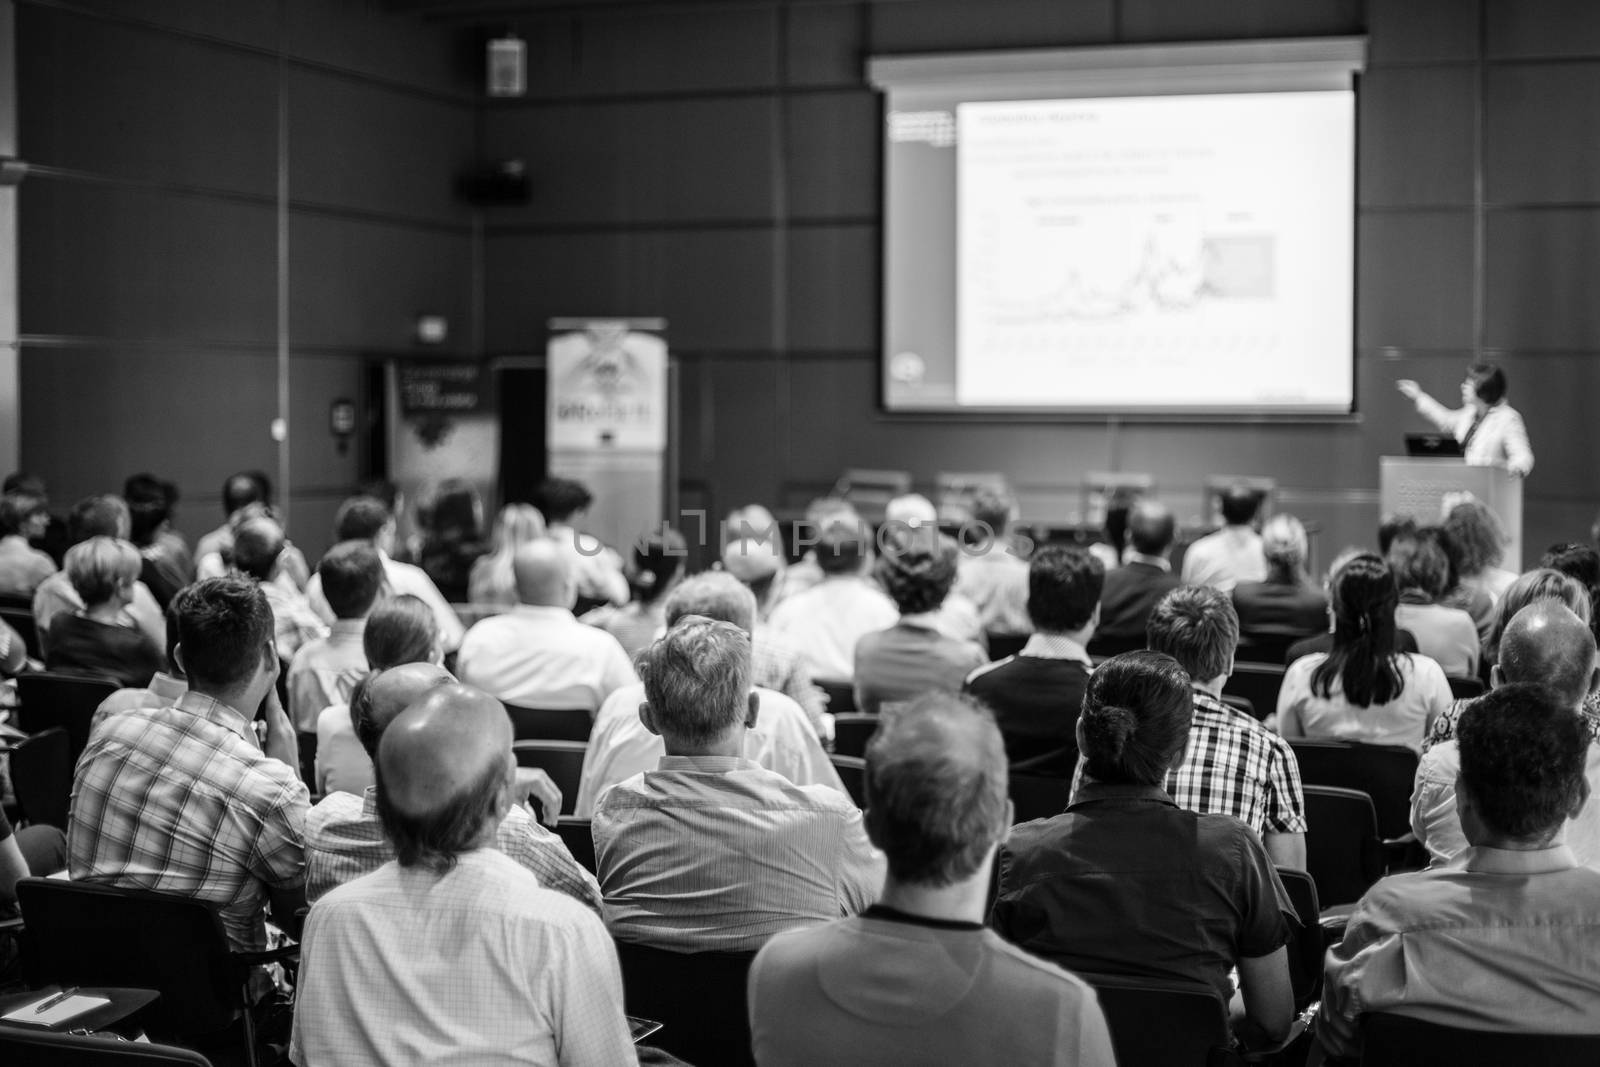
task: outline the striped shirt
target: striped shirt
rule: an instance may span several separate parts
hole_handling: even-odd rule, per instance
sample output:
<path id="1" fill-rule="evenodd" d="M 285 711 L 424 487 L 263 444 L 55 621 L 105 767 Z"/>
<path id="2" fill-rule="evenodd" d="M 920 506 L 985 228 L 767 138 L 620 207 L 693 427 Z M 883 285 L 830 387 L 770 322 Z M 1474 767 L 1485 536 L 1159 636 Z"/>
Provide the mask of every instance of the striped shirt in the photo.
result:
<path id="1" fill-rule="evenodd" d="M 231 944 L 240 950 L 266 947 L 263 911 L 267 890 L 298 888 L 304 879 L 304 838 L 309 792 L 291 767 L 262 753 L 246 715 L 191 689 L 174 706 L 109 717 L 92 736 L 77 766 L 69 824 L 69 871 L 72 879 L 189 895 L 217 905 Z"/>
<path id="2" fill-rule="evenodd" d="M 1301 781 L 1296 757 L 1287 742 L 1247 714 L 1198 689 L 1194 693 L 1194 716 L 1184 762 L 1169 773 L 1165 789 L 1179 807 L 1204 814 L 1234 815 L 1261 835 L 1272 833 L 1303 833 L 1307 830 Z"/>
<path id="3" fill-rule="evenodd" d="M 866 838 L 861 811 L 837 789 L 821 785 L 799 786 L 747 759 L 721 756 L 663 756 L 658 768 L 611 787 L 599 800 L 592 827 L 608 928 L 616 938 L 681 951 L 755 951 L 776 933 L 860 913 L 875 900 L 882 885 L 886 862 Z"/>
<path id="4" fill-rule="evenodd" d="M 757 622 L 753 631 L 751 660 L 752 668 L 751 684 L 781 693 L 799 704 L 819 736 L 823 733 L 823 716 L 826 711 L 826 697 L 813 682 L 813 676 L 804 658 L 794 645 L 763 623 Z"/>
<path id="5" fill-rule="evenodd" d="M 384 834 L 376 808 L 376 787 L 368 787 L 362 796 L 341 792 L 331 793 L 311 809 L 306 821 L 306 897 L 312 904 L 338 886 L 376 870 L 395 858 L 394 849 Z M 600 891 L 595 879 L 573 859 L 561 838 L 540 825 L 522 805 L 513 805 L 497 831 L 495 847 L 538 878 L 540 885 L 573 898 L 600 914 Z"/>

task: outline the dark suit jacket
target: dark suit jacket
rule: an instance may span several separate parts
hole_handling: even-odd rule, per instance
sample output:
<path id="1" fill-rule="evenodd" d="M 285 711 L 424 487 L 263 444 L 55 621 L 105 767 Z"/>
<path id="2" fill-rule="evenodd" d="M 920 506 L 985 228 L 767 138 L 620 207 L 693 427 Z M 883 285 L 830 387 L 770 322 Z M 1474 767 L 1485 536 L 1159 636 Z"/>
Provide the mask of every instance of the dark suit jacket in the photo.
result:
<path id="1" fill-rule="evenodd" d="M 1107 572 L 1100 602 L 1101 618 L 1088 647 L 1093 655 L 1107 655 L 1146 647 L 1145 631 L 1148 619 L 1158 601 L 1168 592 L 1182 584 L 1177 575 L 1146 563 L 1135 561 Z"/>

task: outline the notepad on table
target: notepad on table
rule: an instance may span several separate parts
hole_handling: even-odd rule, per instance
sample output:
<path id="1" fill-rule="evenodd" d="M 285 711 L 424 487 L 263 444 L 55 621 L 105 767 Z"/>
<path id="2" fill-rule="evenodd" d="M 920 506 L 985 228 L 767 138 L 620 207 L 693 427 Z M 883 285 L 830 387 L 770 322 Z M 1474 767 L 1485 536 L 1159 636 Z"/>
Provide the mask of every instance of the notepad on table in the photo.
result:
<path id="1" fill-rule="evenodd" d="M 42 1011 L 37 1010 L 39 1006 L 53 999 L 53 995 L 43 996 L 0 1017 L 0 1021 L 49 1027 L 62 1023 L 109 1004 L 110 998 L 83 994 L 74 994 Z"/>

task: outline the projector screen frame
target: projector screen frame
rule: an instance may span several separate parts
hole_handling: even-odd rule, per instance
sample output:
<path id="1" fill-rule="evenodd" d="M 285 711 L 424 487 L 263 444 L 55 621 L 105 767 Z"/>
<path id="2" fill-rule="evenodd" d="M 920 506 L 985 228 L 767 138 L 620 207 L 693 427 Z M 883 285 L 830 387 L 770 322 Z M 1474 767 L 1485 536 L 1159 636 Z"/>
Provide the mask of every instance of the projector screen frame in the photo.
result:
<path id="1" fill-rule="evenodd" d="M 879 174 L 880 238 L 877 244 L 876 363 L 876 415 L 882 421 L 1093 425 L 1156 424 L 1360 425 L 1360 388 L 1359 191 L 1361 149 L 1360 88 L 1367 46 L 1365 36 L 1348 36 L 1086 47 L 875 56 L 866 58 L 866 78 L 880 96 Z M 892 89 L 971 87 L 964 100 L 1007 99 L 1022 86 L 1028 91 L 1018 99 L 1068 99 L 1104 96 L 1133 88 L 1132 76 L 1141 79 L 1130 96 L 1191 95 L 1209 93 L 1338 89 L 1352 93 L 1350 243 L 1349 407 L 1343 411 L 1263 404 L 1023 406 L 891 405 L 888 288 L 889 175 L 887 126 Z M 1060 80 L 1051 97 L 1037 95 L 1041 77 Z"/>

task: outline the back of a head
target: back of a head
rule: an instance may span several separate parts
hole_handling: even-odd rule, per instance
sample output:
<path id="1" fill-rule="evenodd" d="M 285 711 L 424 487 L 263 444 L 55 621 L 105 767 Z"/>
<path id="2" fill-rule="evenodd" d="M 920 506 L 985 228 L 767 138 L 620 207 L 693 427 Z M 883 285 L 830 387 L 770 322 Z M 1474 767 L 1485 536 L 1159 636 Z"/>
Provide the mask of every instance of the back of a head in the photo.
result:
<path id="1" fill-rule="evenodd" d="M 282 528 L 274 519 L 264 516 L 255 516 L 236 525 L 232 557 L 234 566 L 243 573 L 259 581 L 266 581 L 271 577 L 274 566 L 285 545 L 285 537 Z"/>
<path id="2" fill-rule="evenodd" d="M 752 538 L 743 538 L 731 541 L 724 547 L 721 560 L 723 570 L 747 586 L 758 600 L 765 597 L 777 576 L 784 568 L 784 562 L 776 544 L 771 541 Z"/>
<path id="3" fill-rule="evenodd" d="M 264 655 L 277 656 L 272 644 L 274 636 L 274 615 L 258 584 L 248 578 L 230 576 L 202 580 L 185 588 L 175 599 L 173 609 L 177 617 L 179 654 L 192 689 L 207 690 L 227 689 L 248 679 Z"/>
<path id="4" fill-rule="evenodd" d="M 1502 558 L 1506 539 L 1503 528 L 1497 516 L 1481 502 L 1468 501 L 1456 505 L 1444 520 L 1444 528 L 1457 545 L 1461 554 L 1460 570 L 1463 576 L 1475 576 L 1486 568 L 1497 565 Z"/>
<path id="5" fill-rule="evenodd" d="M 1287 514 L 1278 514 L 1267 520 L 1261 532 L 1263 554 L 1270 568 L 1283 574 L 1299 575 L 1304 567 L 1308 552 L 1308 540 L 1304 526 L 1297 517 Z"/>
<path id="6" fill-rule="evenodd" d="M 679 619 L 661 639 L 639 654 L 636 664 L 658 731 L 681 747 L 699 747 L 716 741 L 747 716 L 751 679 L 751 637 L 748 631 L 729 623 L 691 615 Z"/>
<path id="7" fill-rule="evenodd" d="M 1039 549 L 1030 560 L 1027 611 L 1036 629 L 1046 633 L 1065 633 L 1079 630 L 1089 623 L 1099 602 L 1105 578 L 1104 565 L 1089 552 L 1057 545 L 1048 545 Z"/>
<path id="8" fill-rule="evenodd" d="M 1147 623 L 1147 648 L 1171 656 L 1196 681 L 1205 682 L 1230 672 L 1239 638 L 1239 621 L 1230 597 L 1215 588 L 1207 586 L 1182 586 L 1169 592 L 1158 602 Z"/>
<path id="9" fill-rule="evenodd" d="M 937 511 L 932 503 L 926 497 L 919 494 L 909 493 L 891 499 L 885 506 L 885 523 L 900 524 L 915 529 L 925 526 L 937 526 Z"/>
<path id="10" fill-rule="evenodd" d="M 698 616 L 731 624 L 752 633 L 757 609 L 755 593 L 727 571 L 709 571 L 688 578 L 671 592 L 665 603 L 666 624 L 670 629 L 686 616 Z"/>
<path id="11" fill-rule="evenodd" d="M 1560 543 L 1551 546 L 1540 559 L 1539 567 L 1552 569 L 1573 578 L 1592 591 L 1600 587 L 1600 553 L 1593 546 L 1577 543 Z"/>
<path id="12" fill-rule="evenodd" d="M 1260 491 L 1241 484 L 1236 484 L 1229 487 L 1222 495 L 1220 506 L 1224 522 L 1230 526 L 1242 526 L 1253 522 L 1262 503 L 1263 495 Z"/>
<path id="13" fill-rule="evenodd" d="M 454 683 L 455 679 L 441 665 L 425 662 L 411 662 L 387 668 L 376 668 L 359 683 L 351 698 L 351 716 L 358 740 L 370 756 L 376 755 L 379 742 L 388 725 L 408 707 L 424 698 L 433 689 Z"/>
<path id="14" fill-rule="evenodd" d="M 1193 715 L 1191 679 L 1175 659 L 1161 653 L 1142 651 L 1115 656 L 1101 664 L 1091 675 L 1079 719 L 1085 770 L 1099 783 L 1161 785 L 1171 767 L 1187 746 Z"/>
<path id="15" fill-rule="evenodd" d="M 364 617 L 369 613 L 383 588 L 385 574 L 381 556 L 369 540 L 347 540 L 335 545 L 324 556 L 317 567 L 323 594 L 336 617 L 340 619 L 355 619 Z"/>
<path id="16" fill-rule="evenodd" d="M 118 591 L 128 588 L 140 575 L 142 562 L 139 552 L 129 541 L 97 535 L 73 546 L 65 553 L 65 569 L 69 580 L 86 606 L 92 607 L 108 602 Z"/>
<path id="17" fill-rule="evenodd" d="M 38 515 L 47 514 L 47 505 L 44 497 L 31 493 L 20 491 L 12 491 L 0 496 L 0 536 L 23 535 L 27 524 Z"/>
<path id="18" fill-rule="evenodd" d="M 1407 592 L 1420 592 L 1432 601 L 1446 592 L 1449 580 L 1449 564 L 1445 552 L 1436 540 L 1422 536 L 1420 531 L 1397 537 L 1392 544 L 1386 560 L 1399 590 Z"/>
<path id="19" fill-rule="evenodd" d="M 1128 542 L 1134 552 L 1150 556 L 1160 556 L 1166 553 L 1175 539 L 1176 527 L 1174 518 L 1169 508 L 1160 502 L 1152 499 L 1141 499 L 1132 505 L 1128 513 L 1127 526 Z"/>
<path id="20" fill-rule="evenodd" d="M 511 754 L 512 730 L 502 705 L 487 694 L 463 685 L 451 684 L 435 688 L 396 717 L 383 732 L 374 763 L 378 815 L 402 868 L 420 867 L 440 876 L 452 871 L 461 855 L 483 843 L 506 809 L 515 762 Z"/>
<path id="21" fill-rule="evenodd" d="M 986 526 L 997 536 L 1005 533 L 1010 525 L 1016 505 L 1015 500 L 1007 493 L 995 487 L 980 487 L 971 494 L 970 511 L 973 520 Z"/>
<path id="22" fill-rule="evenodd" d="M 483 505 L 476 487 L 466 480 L 453 478 L 442 481 L 436 488 L 424 511 L 426 528 L 431 541 L 442 543 L 465 543 L 477 541 L 481 535 Z"/>
<path id="23" fill-rule="evenodd" d="M 972 877 L 1007 830 L 1007 762 L 1003 739 L 990 713 L 980 705 L 954 694 L 930 693 L 884 718 L 866 751 L 867 830 L 873 843 L 886 853 L 891 878 L 900 883 L 935 888 L 944 887 Z"/>
<path id="24" fill-rule="evenodd" d="M 585 485 L 574 480 L 562 478 L 549 478 L 540 485 L 535 494 L 534 503 L 542 513 L 548 524 L 564 523 L 575 514 L 588 508 L 592 504 L 593 496 Z"/>
<path id="25" fill-rule="evenodd" d="M 1334 621 L 1333 647 L 1326 659 L 1313 670 L 1310 687 L 1318 696 L 1331 697 L 1334 680 L 1341 682 L 1345 701 L 1357 707 L 1386 704 L 1403 690 L 1404 682 L 1398 664 L 1399 645 L 1395 614 L 1400 592 L 1388 563 L 1373 553 L 1358 553 L 1335 571 L 1330 584 L 1330 605 Z"/>
<path id="26" fill-rule="evenodd" d="M 334 524 L 334 539 L 339 542 L 357 540 L 374 543 L 392 520 L 391 510 L 382 501 L 373 496 L 359 495 L 344 500 L 336 514 Z"/>
<path id="27" fill-rule="evenodd" d="M 1484 644 L 1484 656 L 1491 664 L 1498 662 L 1500 646 L 1507 626 L 1517 614 L 1530 605 L 1543 600 L 1559 601 L 1586 623 L 1593 624 L 1593 608 L 1588 591 L 1575 579 L 1549 568 L 1541 568 L 1523 573 L 1507 587 L 1495 606 L 1495 616 Z"/>
<path id="28" fill-rule="evenodd" d="M 439 632 L 437 618 L 425 602 L 409 593 L 385 599 L 372 610 L 363 632 L 363 647 L 370 669 L 382 671 L 403 664 L 431 662 L 439 651 Z"/>
<path id="29" fill-rule="evenodd" d="M 1595 669 L 1596 641 L 1587 623 L 1562 604 L 1553 600 L 1542 600 L 1529 605 L 1518 612 L 1506 626 L 1500 642 L 1498 664 L 1506 681 L 1514 683 L 1524 682 L 1544 685 L 1568 702 L 1569 707 L 1576 708 L 1588 694 Z"/>
<path id="30" fill-rule="evenodd" d="M 522 545 L 544 537 L 546 532 L 544 520 L 537 508 L 525 503 L 515 503 L 504 505 L 497 517 L 493 537 L 493 549 L 496 554 L 513 552 Z"/>
<path id="31" fill-rule="evenodd" d="M 151 474 L 142 473 L 130 476 L 125 480 L 123 496 L 130 510 L 130 541 L 139 546 L 149 545 L 162 524 L 171 521 L 180 494 L 175 484 L 162 480 Z"/>
<path id="32" fill-rule="evenodd" d="M 781 551 L 781 530 L 776 518 L 768 508 L 759 504 L 751 504 L 732 510 L 723 525 L 729 540 L 749 539 L 774 545 Z"/>
<path id="33" fill-rule="evenodd" d="M 1476 396 L 1485 404 L 1494 405 L 1505 397 L 1507 389 L 1506 378 L 1501 368 L 1490 362 L 1477 362 L 1470 365 L 1467 372 L 1467 380 L 1472 382 Z"/>
<path id="34" fill-rule="evenodd" d="M 221 494 L 224 513 L 229 515 L 250 503 L 271 504 L 271 488 L 270 481 L 265 473 L 260 471 L 243 471 L 230 476 L 225 482 Z"/>
<path id="35" fill-rule="evenodd" d="M 48 500 L 48 493 L 46 484 L 42 478 L 22 471 L 15 471 L 6 475 L 0 485 L 0 494 L 7 494 L 15 492 L 29 493 Z"/>
<path id="36" fill-rule="evenodd" d="M 574 587 L 571 562 L 564 551 L 552 541 L 540 540 L 525 544 L 515 551 L 512 562 L 514 578 L 519 602 L 532 606 L 553 607 L 570 607 L 574 601 Z"/>
<path id="37" fill-rule="evenodd" d="M 77 502 L 68 514 L 67 521 L 68 539 L 70 543 L 76 544 L 96 536 L 101 536 L 127 539 L 131 531 L 130 513 L 124 501 L 118 496 L 106 494 L 83 498 Z"/>
<path id="38" fill-rule="evenodd" d="M 850 575 L 859 573 L 870 552 L 869 532 L 859 520 L 836 520 L 830 522 L 823 530 L 814 550 L 817 563 L 821 571 L 827 576 Z"/>
<path id="39" fill-rule="evenodd" d="M 625 569 L 625 575 L 634 598 L 643 603 L 652 603 L 666 592 L 672 581 L 685 567 L 687 555 L 687 545 L 682 533 L 670 527 L 664 526 L 647 533 L 636 542 Z"/>
<path id="40" fill-rule="evenodd" d="M 1413 534 L 1418 527 L 1416 520 L 1410 514 L 1396 513 L 1384 516 L 1380 521 L 1378 532 L 1378 554 L 1386 557 L 1396 538 L 1405 535 Z"/>
<path id="41" fill-rule="evenodd" d="M 954 541 L 943 535 L 925 536 L 933 530 L 918 530 L 918 536 L 908 537 L 892 551 L 887 551 L 879 558 L 876 573 L 885 590 L 902 614 L 916 614 L 934 611 L 944 602 L 956 580 L 959 551 Z"/>
<path id="42" fill-rule="evenodd" d="M 1546 844 L 1563 826 L 1583 795 L 1586 755 L 1590 740 L 1588 728 L 1570 705 L 1545 687 L 1526 684 L 1502 685 L 1465 707 L 1456 727 L 1461 786 L 1486 829 L 1495 834 L 1531 844 Z"/>
<path id="43" fill-rule="evenodd" d="M 840 497 L 829 496 L 812 499 L 808 504 L 805 511 L 805 521 L 812 531 L 821 531 L 835 521 L 849 522 L 859 525 L 860 519 L 853 505 Z"/>

